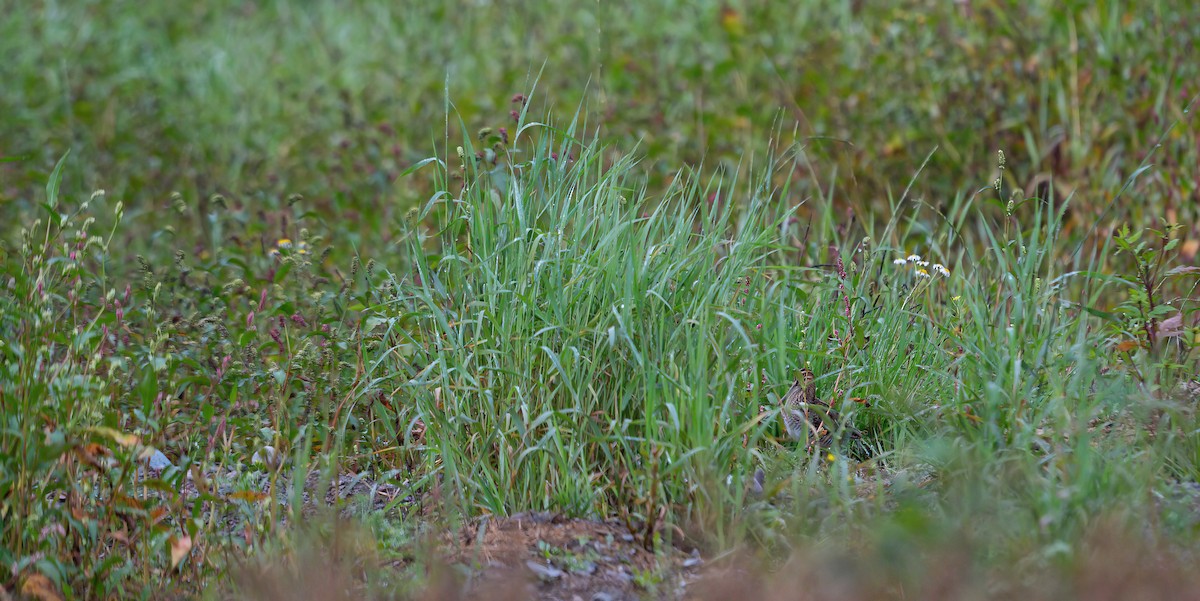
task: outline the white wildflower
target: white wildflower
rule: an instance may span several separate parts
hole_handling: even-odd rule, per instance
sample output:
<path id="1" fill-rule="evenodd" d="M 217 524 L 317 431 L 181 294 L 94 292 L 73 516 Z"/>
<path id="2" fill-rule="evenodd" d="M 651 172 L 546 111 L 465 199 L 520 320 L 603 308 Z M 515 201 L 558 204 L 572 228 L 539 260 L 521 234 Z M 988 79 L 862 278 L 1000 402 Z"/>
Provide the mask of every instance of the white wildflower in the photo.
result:
<path id="1" fill-rule="evenodd" d="M 932 267 L 933 272 L 944 277 L 949 277 L 951 273 L 950 270 L 941 264 L 934 264 Z"/>

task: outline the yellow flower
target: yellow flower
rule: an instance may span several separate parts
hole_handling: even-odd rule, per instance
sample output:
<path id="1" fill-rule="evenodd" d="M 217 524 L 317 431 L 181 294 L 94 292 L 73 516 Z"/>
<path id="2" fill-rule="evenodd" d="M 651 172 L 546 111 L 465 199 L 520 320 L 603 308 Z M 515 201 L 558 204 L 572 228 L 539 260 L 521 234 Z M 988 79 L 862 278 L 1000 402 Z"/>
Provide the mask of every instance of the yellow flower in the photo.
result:
<path id="1" fill-rule="evenodd" d="M 825 458 L 827 462 L 832 463 L 836 461 L 836 457 L 833 453 L 828 453 Z"/>
<path id="2" fill-rule="evenodd" d="M 721 10 L 720 21 L 721 27 L 730 35 L 734 37 L 739 37 L 745 33 L 745 28 L 741 14 L 731 7 L 726 7 Z"/>
<path id="3" fill-rule="evenodd" d="M 290 249 L 292 245 L 292 241 L 287 238 L 282 238 L 277 241 L 277 247 L 283 249 Z"/>

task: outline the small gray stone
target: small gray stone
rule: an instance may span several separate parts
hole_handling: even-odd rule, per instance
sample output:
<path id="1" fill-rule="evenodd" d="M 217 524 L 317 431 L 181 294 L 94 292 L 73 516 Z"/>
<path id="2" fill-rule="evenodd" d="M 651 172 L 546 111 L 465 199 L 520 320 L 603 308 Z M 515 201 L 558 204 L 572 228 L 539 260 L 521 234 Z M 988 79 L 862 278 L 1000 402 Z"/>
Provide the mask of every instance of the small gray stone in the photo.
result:
<path id="1" fill-rule="evenodd" d="M 610 577 L 627 584 L 633 582 L 633 576 L 629 573 L 625 571 L 622 567 L 618 566 L 617 568 L 612 568 L 608 570 L 608 575 Z"/>
<path id="2" fill-rule="evenodd" d="M 541 579 L 547 581 L 555 580 L 563 576 L 564 572 L 550 565 L 545 565 L 531 560 L 527 560 L 525 565 Z"/>
<path id="3" fill-rule="evenodd" d="M 764 491 L 765 481 L 765 471 L 761 468 L 757 468 L 754 473 L 749 490 L 751 496 L 758 497 L 762 495 Z"/>
<path id="4" fill-rule="evenodd" d="M 159 471 L 164 470 L 173 466 L 173 464 L 162 452 L 155 449 L 146 460 L 146 464 L 149 469 Z"/>
<path id="5" fill-rule="evenodd" d="M 251 459 L 251 464 L 260 464 L 270 469 L 278 467 L 281 463 L 281 455 L 273 447 L 268 445 L 257 451 L 253 455 Z"/>

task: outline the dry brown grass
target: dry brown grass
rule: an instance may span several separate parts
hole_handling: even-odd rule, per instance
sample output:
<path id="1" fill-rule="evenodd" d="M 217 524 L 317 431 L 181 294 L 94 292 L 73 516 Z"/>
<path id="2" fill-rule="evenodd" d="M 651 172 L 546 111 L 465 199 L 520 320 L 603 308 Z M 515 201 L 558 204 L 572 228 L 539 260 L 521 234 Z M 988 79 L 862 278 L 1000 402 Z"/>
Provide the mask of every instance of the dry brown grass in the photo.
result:
<path id="1" fill-rule="evenodd" d="M 805 549 L 796 552 L 782 568 L 770 574 L 746 568 L 747 563 L 712 571 L 703 584 L 690 586 L 697 600 L 731 599 L 772 601 L 795 600 L 815 601 L 944 600 L 985 600 L 1018 599 L 1040 601 L 1075 599 L 1082 601 L 1152 600 L 1200 600 L 1200 576 L 1192 551 L 1173 547 L 1165 542 L 1155 543 L 1129 529 L 1102 522 L 1077 544 L 1074 561 L 1027 559 L 1016 564 L 993 563 L 985 566 L 986 549 L 977 544 L 955 543 L 929 549 L 914 547 L 908 550 L 905 568 L 883 562 L 877 548 L 856 556 Z"/>
<path id="2" fill-rule="evenodd" d="M 761 560 L 751 553 L 735 554 L 706 564 L 699 574 L 676 572 L 687 584 L 680 589 L 667 587 L 651 590 L 628 587 L 614 589 L 611 581 L 597 576 L 593 586 L 580 586 L 580 579 L 562 580 L 563 584 L 539 583 L 519 561 L 495 563 L 468 582 L 460 554 L 429 551 L 424 567 L 378 564 L 368 546 L 355 544 L 353 536 L 334 537 L 331 546 L 277 561 L 265 569 L 243 571 L 233 598 L 260 601 L 370 599 L 566 599 L 670 599 L 762 601 L 998 600 L 1002 599 L 1107 601 L 1130 600 L 1200 600 L 1200 575 L 1190 551 L 1150 540 L 1133 530 L 1103 522 L 1075 545 L 1074 560 L 1039 560 L 1031 556 L 1014 564 L 986 560 L 988 548 L 961 542 L 885 549 L 882 542 L 855 551 L 802 546 L 779 568 L 767 570 Z M 378 570 L 406 571 L 410 587 L 378 588 Z M 520 543 L 534 546 L 536 537 L 521 531 Z M 498 527 L 489 530 L 489 538 L 514 529 Z"/>

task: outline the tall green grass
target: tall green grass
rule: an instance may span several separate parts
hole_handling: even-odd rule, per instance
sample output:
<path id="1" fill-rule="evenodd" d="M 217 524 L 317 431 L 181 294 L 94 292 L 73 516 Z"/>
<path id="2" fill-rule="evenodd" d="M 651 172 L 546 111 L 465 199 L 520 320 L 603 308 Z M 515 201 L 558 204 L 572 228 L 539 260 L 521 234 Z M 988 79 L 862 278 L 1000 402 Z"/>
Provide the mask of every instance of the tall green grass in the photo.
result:
<path id="1" fill-rule="evenodd" d="M 1072 252 L 1061 235 L 1067 206 L 1035 198 L 1014 207 L 1003 223 L 906 222 L 904 203 L 879 239 L 848 239 L 834 219 L 827 228 L 797 221 L 790 189 L 770 186 L 800 162 L 797 152 L 711 181 L 683 171 L 661 195 L 647 191 L 636 160 L 626 157 L 608 164 L 598 143 L 532 126 L 492 161 L 465 143 L 461 161 L 430 163 L 443 188 L 425 206 L 405 240 L 413 264 L 393 276 L 393 296 L 378 307 L 392 345 L 372 361 L 381 377 L 397 373 L 395 394 L 405 400 L 399 423 L 426 427 L 421 457 L 427 474 L 450 488 L 461 511 L 504 514 L 532 507 L 588 516 L 621 515 L 648 534 L 692 528 L 726 544 L 747 534 L 779 539 L 779 532 L 748 532 L 745 487 L 756 468 L 765 467 L 778 497 L 759 507 L 787 509 L 774 529 L 815 533 L 855 529 L 894 510 L 895 490 L 865 502 L 861 491 L 915 470 L 931 471 L 935 484 L 919 512 L 973 523 L 1013 553 L 1073 539 L 1101 512 L 1147 512 L 1151 492 L 1192 471 L 1167 460 L 1160 436 L 1189 436 L 1197 422 L 1187 410 L 1153 438 L 1146 408 L 1155 393 L 1127 375 L 1162 359 L 1150 352 L 1122 362 L 1113 333 L 1121 324 L 1098 316 L 1098 300 L 1124 284 L 1094 271 L 1109 251 Z M 866 446 L 815 454 L 780 439 L 776 403 L 801 365 L 817 370 L 819 389 L 868 434 Z M 949 213 L 962 215 L 982 197 L 959 197 Z M 930 265 L 896 262 L 916 250 Z M 805 200 L 822 215 L 830 207 L 821 198 Z M 945 262 L 952 275 L 939 275 L 931 264 Z M 1184 360 L 1195 365 L 1194 352 L 1182 345 Z"/>

